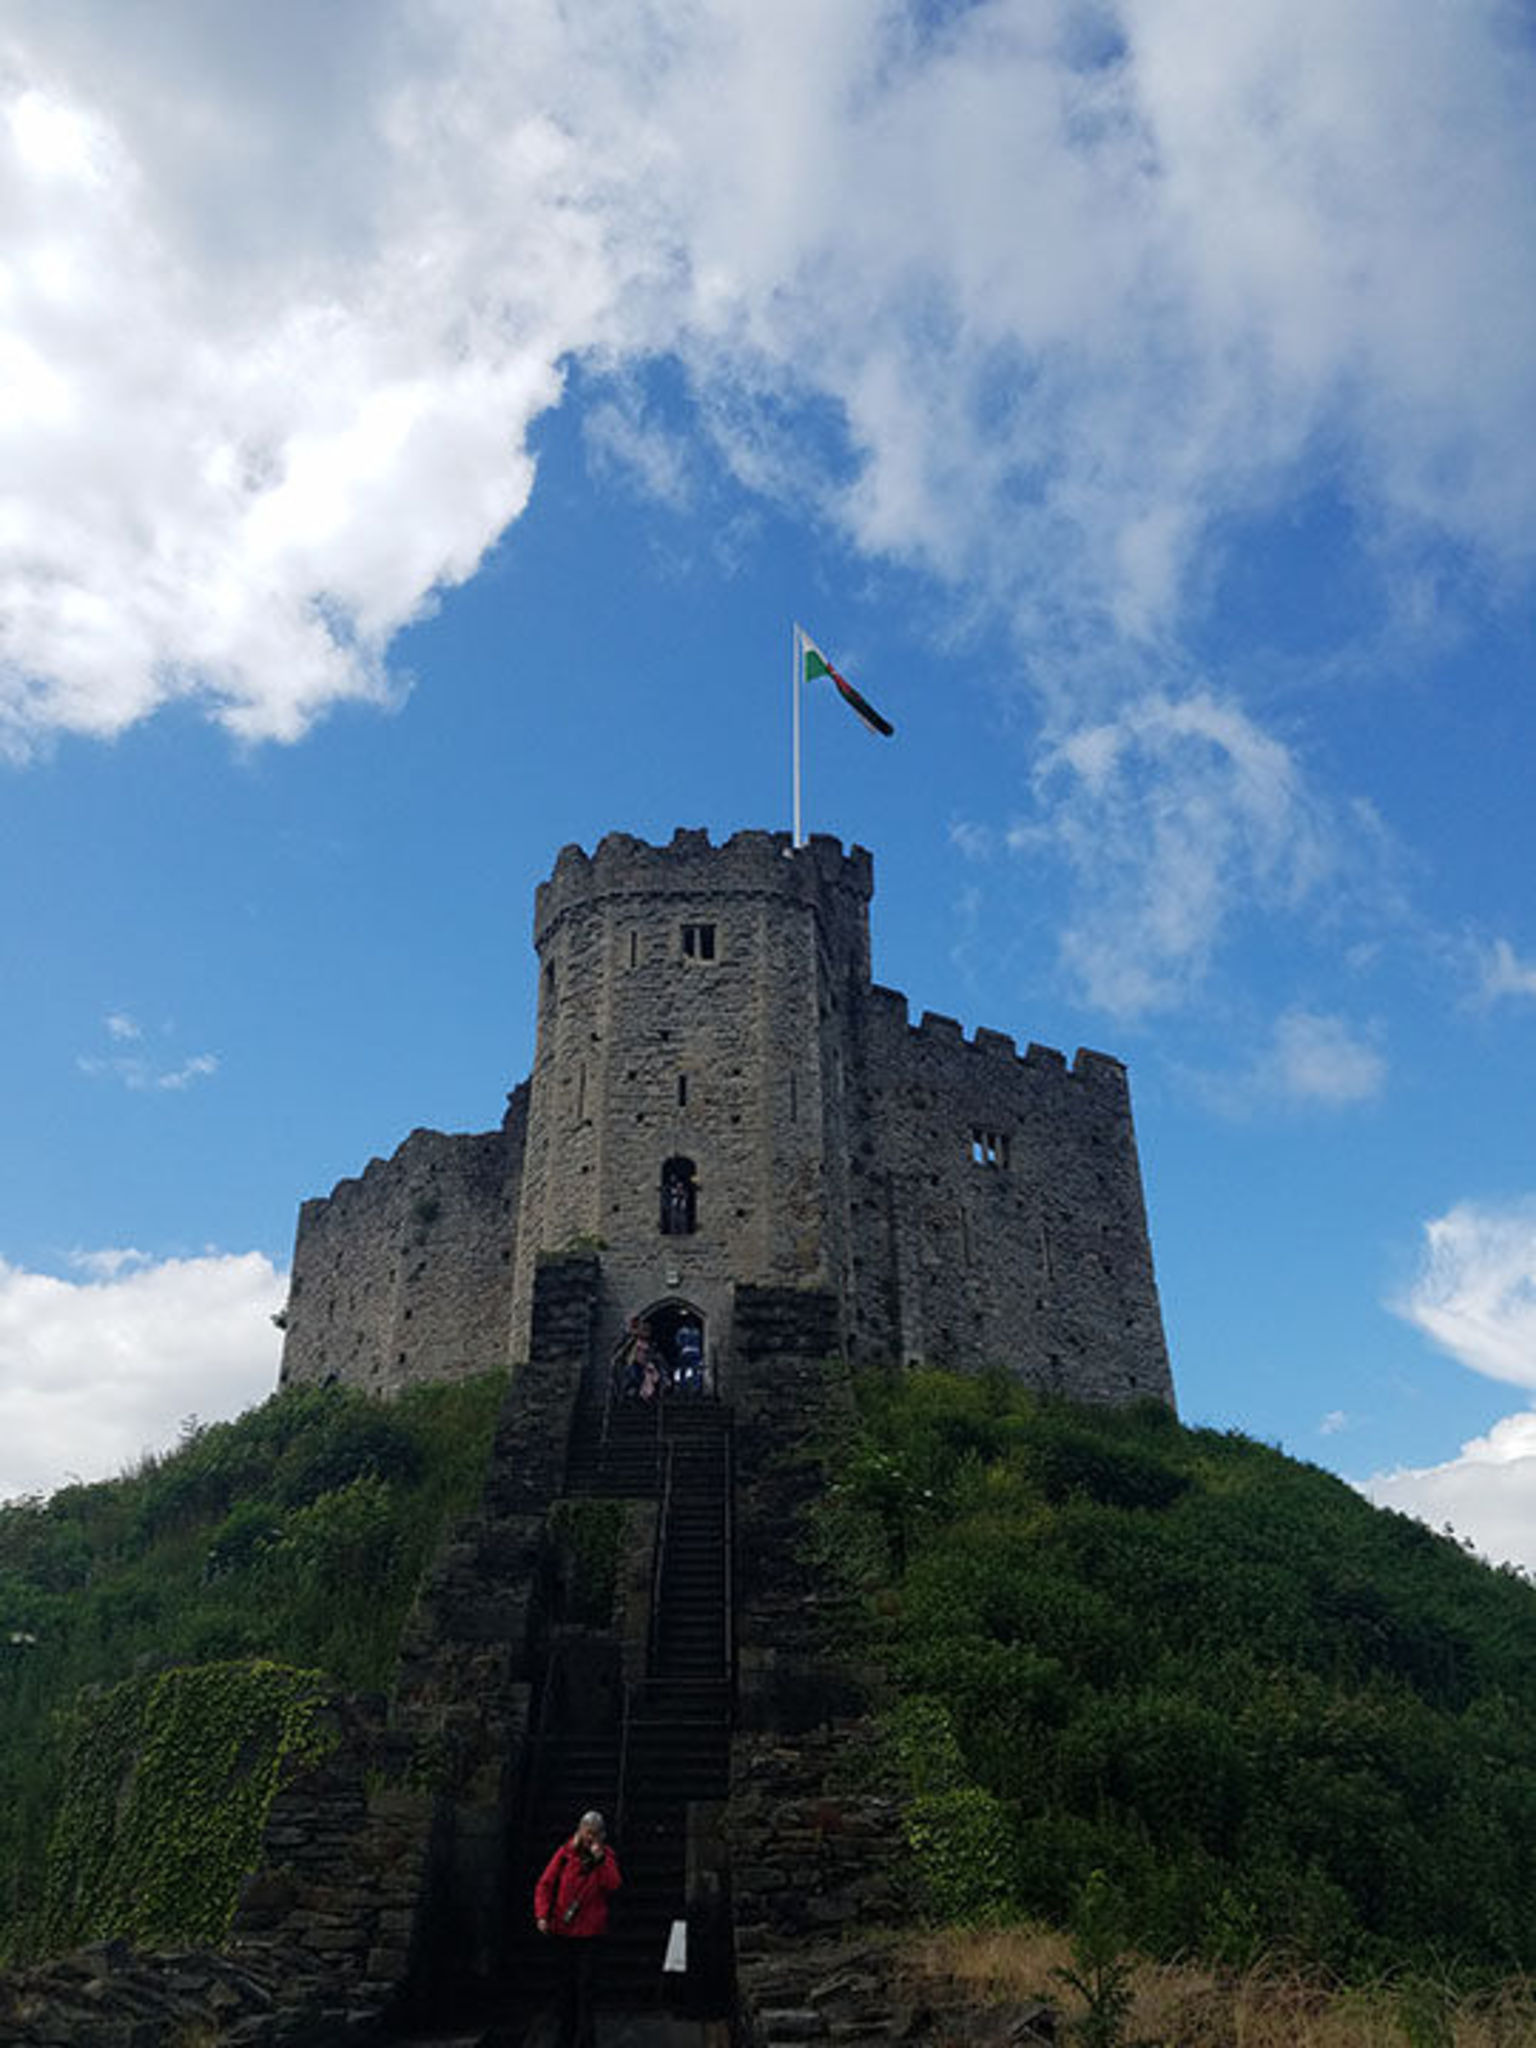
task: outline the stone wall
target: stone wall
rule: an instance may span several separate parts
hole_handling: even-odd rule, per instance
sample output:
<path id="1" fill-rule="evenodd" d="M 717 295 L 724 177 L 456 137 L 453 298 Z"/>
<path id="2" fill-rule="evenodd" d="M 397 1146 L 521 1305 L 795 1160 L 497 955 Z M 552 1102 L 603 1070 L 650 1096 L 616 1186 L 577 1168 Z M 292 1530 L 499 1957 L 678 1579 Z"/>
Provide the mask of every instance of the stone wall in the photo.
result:
<path id="1" fill-rule="evenodd" d="M 386 1161 L 374 1159 L 360 1178 L 342 1181 L 329 1197 L 307 1201 L 301 1209 L 292 1266 L 281 1382 L 320 1385 L 332 1379 L 386 1395 L 414 1382 L 469 1377 L 505 1364 L 515 1252 L 516 1210 L 526 1119 L 526 1089 L 513 1095 L 501 1131 L 455 1136 L 418 1129 Z"/>
<path id="2" fill-rule="evenodd" d="M 1173 1398 L 1124 1067 L 1105 1055 L 1080 1050 L 1070 1069 L 1054 1050 L 1031 1045 L 1020 1058 L 1010 1037 L 982 1029 L 968 1042 L 954 1020 L 928 1014 L 912 1029 L 903 996 L 877 987 L 858 1005 L 856 1113 L 852 1121 L 854 1279 L 851 1287 L 853 1355 L 973 1369 L 1004 1365 L 1035 1386 L 1085 1399 Z"/>
<path id="3" fill-rule="evenodd" d="M 435 1981 L 482 1980 L 494 1971 L 505 1927 L 509 1845 L 517 1828 L 516 1799 L 525 1774 L 532 1682 L 541 1667 L 547 1630 L 545 1535 L 547 1512 L 563 1490 L 571 1429 L 581 1386 L 590 1367 L 598 1278 L 597 1261 L 589 1255 L 543 1262 L 536 1283 L 530 1359 L 514 1373 L 495 1437 L 480 1509 L 436 1562 L 405 1633 L 396 1690 L 395 1721 L 423 1755 L 434 1758 L 450 1805 L 447 1842 L 432 1902 L 432 1931 L 426 1942 Z"/>
<path id="4" fill-rule="evenodd" d="M 230 1954 L 284 1987 L 283 2002 L 359 2026 L 365 2014 L 383 2015 L 396 2005 L 421 1946 L 429 1882 L 441 1850 L 446 1817 L 442 1801 L 416 1780 L 414 1744 L 363 1703 L 347 1703 L 341 1710 L 340 1741 L 323 1763 L 296 1778 L 274 1799 L 264 1834 L 262 1866 L 244 1885 L 226 1948 Z"/>
<path id="5" fill-rule="evenodd" d="M 0 2039 L 16 2048 L 184 2048 L 188 2042 L 217 2041 L 233 2048 L 326 2048 L 339 2038 L 364 2042 L 379 2036 L 421 1952 L 424 1913 L 443 1836 L 443 1803 L 412 1782 L 413 1745 L 385 1725 L 381 1702 L 336 1700 L 328 1711 L 335 1744 L 323 1761 L 295 1778 L 274 1798 L 265 1829 L 261 1866 L 246 1882 L 224 1950 L 143 1953 L 120 1941 L 103 1942 L 0 1980 Z"/>
<path id="6" fill-rule="evenodd" d="M 849 1971 L 848 1933 L 902 1921 L 909 1912 L 909 1874 L 895 1787 L 885 1782 L 870 1717 L 880 1678 L 856 1662 L 850 1625 L 857 1602 L 818 1562 L 809 1541 L 811 1509 L 824 1496 L 832 1447 L 855 1421 L 848 1372 L 834 1352 L 839 1303 L 831 1292 L 741 1289 L 736 1321 L 743 1354 L 738 1367 L 736 1451 L 738 1709 L 728 1821 L 741 2039 L 766 2048 L 793 2041 L 887 2042 L 896 2039 L 901 1993 L 879 1969 Z"/>

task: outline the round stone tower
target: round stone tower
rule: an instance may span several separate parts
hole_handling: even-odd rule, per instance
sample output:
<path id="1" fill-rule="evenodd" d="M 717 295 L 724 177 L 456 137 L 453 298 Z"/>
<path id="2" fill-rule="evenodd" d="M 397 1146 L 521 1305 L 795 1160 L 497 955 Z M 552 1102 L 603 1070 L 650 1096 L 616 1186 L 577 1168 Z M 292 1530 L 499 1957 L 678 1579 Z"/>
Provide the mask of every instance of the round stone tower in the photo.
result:
<path id="1" fill-rule="evenodd" d="M 842 1286 L 849 1255 L 845 1051 L 851 1014 L 870 981 L 868 914 L 873 868 L 868 853 L 819 836 L 795 850 L 786 834 L 741 831 L 716 848 L 703 831 L 681 831 L 663 848 L 615 833 L 591 854 L 567 846 L 535 902 L 539 1011 L 520 1199 L 510 1341 L 512 1358 L 525 1356 L 537 1256 L 584 1246 L 601 1253 L 605 1351 L 617 1344 L 630 1315 L 701 1321 L 710 1364 L 728 1361 L 733 1284 Z"/>

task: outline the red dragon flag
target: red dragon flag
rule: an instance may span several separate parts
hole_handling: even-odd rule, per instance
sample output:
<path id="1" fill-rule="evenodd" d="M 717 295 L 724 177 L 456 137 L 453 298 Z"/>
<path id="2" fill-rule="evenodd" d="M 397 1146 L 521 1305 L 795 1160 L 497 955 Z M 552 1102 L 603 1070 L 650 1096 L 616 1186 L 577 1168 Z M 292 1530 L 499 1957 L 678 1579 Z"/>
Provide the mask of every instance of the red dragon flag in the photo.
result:
<path id="1" fill-rule="evenodd" d="M 823 677 L 829 678 L 843 699 L 868 728 L 881 736 L 890 737 L 894 732 L 894 726 L 864 698 L 827 660 L 801 629 L 803 655 L 803 678 L 807 683 Z"/>

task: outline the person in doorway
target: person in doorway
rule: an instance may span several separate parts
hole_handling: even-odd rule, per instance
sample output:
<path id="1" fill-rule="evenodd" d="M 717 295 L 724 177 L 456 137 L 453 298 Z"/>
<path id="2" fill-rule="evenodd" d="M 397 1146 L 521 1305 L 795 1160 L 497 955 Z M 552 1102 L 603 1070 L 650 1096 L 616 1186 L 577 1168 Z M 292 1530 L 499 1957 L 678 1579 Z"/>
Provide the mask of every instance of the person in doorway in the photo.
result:
<path id="1" fill-rule="evenodd" d="M 539 1933 L 554 1940 L 560 1961 L 558 2048 L 593 2048 L 595 1979 L 599 1940 L 606 1931 L 610 1897 L 622 1882 L 616 1858 L 607 1843 L 604 1817 L 596 1811 L 584 1812 L 573 1836 L 557 1848 L 535 1886 L 534 1911 Z"/>
<path id="2" fill-rule="evenodd" d="M 642 1401 L 652 1401 L 663 1389 L 663 1376 L 660 1362 L 648 1322 L 641 1320 L 638 1325 L 634 1354 L 637 1367 L 637 1394 Z"/>
<path id="3" fill-rule="evenodd" d="M 645 1355 L 649 1348 L 646 1327 L 637 1315 L 632 1315 L 628 1320 L 620 1357 L 619 1391 L 623 1398 L 632 1398 L 638 1395 L 643 1377 Z"/>
<path id="4" fill-rule="evenodd" d="M 679 1324 L 675 1337 L 676 1363 L 676 1380 L 679 1390 L 695 1397 L 703 1393 L 704 1384 L 702 1333 L 697 1323 L 690 1320 Z"/>

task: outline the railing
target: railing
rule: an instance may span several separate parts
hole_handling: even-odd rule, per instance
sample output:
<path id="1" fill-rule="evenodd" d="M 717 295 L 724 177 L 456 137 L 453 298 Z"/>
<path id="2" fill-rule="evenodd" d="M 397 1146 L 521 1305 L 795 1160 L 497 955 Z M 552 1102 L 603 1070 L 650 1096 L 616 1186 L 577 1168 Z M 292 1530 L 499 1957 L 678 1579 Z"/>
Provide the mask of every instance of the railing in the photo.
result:
<path id="1" fill-rule="evenodd" d="M 633 1697 L 639 1687 L 627 1682 L 623 1688 L 619 1753 L 613 1832 L 614 1839 L 621 1843 L 625 1840 L 624 1827 L 627 1800 L 629 1747 Z"/>
<path id="2" fill-rule="evenodd" d="M 614 1406 L 622 1371 L 621 1359 L 617 1355 L 610 1363 L 605 1394 L 599 1444 L 600 1458 L 608 1443 Z"/>
<path id="3" fill-rule="evenodd" d="M 728 1421 L 722 1430 L 721 1443 L 723 1474 L 722 1509 L 723 1626 L 723 1668 L 727 1685 L 734 1693 L 734 1585 L 733 1581 L 734 1505 L 733 1436 Z"/>
<path id="4" fill-rule="evenodd" d="M 559 1652 L 553 1648 L 546 1659 L 539 1711 L 524 1778 L 524 1810 L 522 1819 L 525 1824 L 536 1811 L 542 1784 L 552 1707 L 559 1683 Z"/>
<path id="5" fill-rule="evenodd" d="M 662 1460 L 657 1534 L 654 1554 L 648 1631 L 647 1672 L 651 1677 L 657 1675 L 660 1660 L 661 1608 L 674 1478 L 674 1447 L 658 1436 L 658 1453 Z"/>

